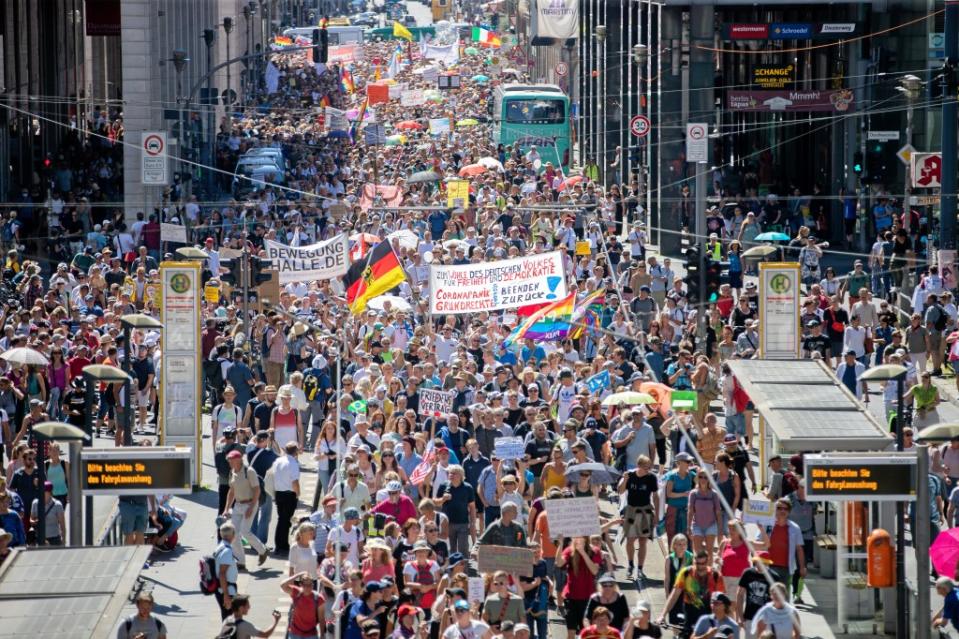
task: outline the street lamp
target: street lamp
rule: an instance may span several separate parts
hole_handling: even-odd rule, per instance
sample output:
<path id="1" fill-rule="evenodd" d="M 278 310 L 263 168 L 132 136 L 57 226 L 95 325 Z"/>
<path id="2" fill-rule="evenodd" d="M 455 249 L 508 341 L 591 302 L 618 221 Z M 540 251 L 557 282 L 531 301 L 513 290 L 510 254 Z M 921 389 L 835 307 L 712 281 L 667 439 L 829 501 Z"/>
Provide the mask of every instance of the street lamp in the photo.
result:
<path id="1" fill-rule="evenodd" d="M 177 90 L 178 118 L 178 150 L 180 162 L 179 170 L 182 171 L 185 154 L 185 139 L 184 110 L 185 106 L 183 103 L 181 75 L 186 65 L 190 60 L 186 51 L 182 49 L 174 49 L 169 61 L 173 63 L 176 74 Z"/>
<path id="2" fill-rule="evenodd" d="M 905 584 L 905 503 L 899 500 L 896 504 L 896 569 L 897 579 L 902 581 L 897 589 L 896 636 L 903 637 L 908 636 L 907 619 L 907 600 Z M 871 368 L 864 372 L 861 378 L 864 381 L 884 381 L 888 383 L 896 383 L 896 396 L 897 400 L 895 422 L 896 444 L 898 452 L 904 451 L 903 417 L 904 393 L 904 386 L 907 373 L 907 368 L 897 364 L 886 364 Z M 917 481 L 926 481 L 921 476 Z"/>
<path id="3" fill-rule="evenodd" d="M 604 85 L 606 77 L 605 68 L 605 41 L 607 34 L 607 27 L 601 24 L 595 26 L 593 35 L 597 42 L 597 56 L 593 56 L 596 62 L 594 66 L 593 75 L 596 79 L 594 95 L 594 124 L 592 128 L 595 140 L 593 146 L 593 158 L 599 157 L 603 162 L 596 162 L 597 166 L 603 164 L 600 168 L 602 177 L 605 183 L 605 147 L 606 143 L 605 136 L 605 114 L 601 115 L 603 102 L 606 98 Z M 604 71 L 600 76 L 598 69 L 602 63 Z"/>
<path id="4" fill-rule="evenodd" d="M 92 442 L 93 430 L 93 406 L 95 402 L 94 387 L 96 382 L 105 383 L 126 383 L 130 377 L 122 370 L 113 366 L 98 364 L 85 366 L 82 371 L 85 390 L 85 414 L 84 429 Z M 84 519 L 85 538 L 87 545 L 93 545 L 93 496 L 86 496 L 84 506 L 85 521 Z"/>
<path id="5" fill-rule="evenodd" d="M 89 439 L 89 435 L 75 425 L 59 422 L 43 422 L 33 427 L 32 431 L 39 441 L 67 441 L 69 445 L 69 453 L 70 475 L 68 480 L 70 512 L 69 537 L 69 546 L 82 546 L 81 526 L 82 516 L 81 498 L 80 451 L 80 443 Z M 45 545 L 46 541 L 45 489 L 37 506 L 37 545 Z M 38 465 L 41 487 L 45 481 L 44 445 L 38 445 Z"/>
<path id="6" fill-rule="evenodd" d="M 213 199 L 213 172 L 212 168 L 214 163 L 214 140 L 215 112 L 217 100 L 212 88 L 212 75 L 211 70 L 213 66 L 212 53 L 216 38 L 216 33 L 215 29 L 208 28 L 203 30 L 202 37 L 206 46 L 206 70 L 208 75 L 207 82 L 207 96 L 206 105 L 207 109 L 206 136 L 206 145 L 207 153 L 204 170 L 206 177 L 206 187 L 209 198 Z"/>
<path id="7" fill-rule="evenodd" d="M 230 36 L 234 27 L 234 19 L 229 16 L 223 18 L 222 27 L 226 35 L 226 58 L 227 60 L 231 59 L 230 46 Z M 230 67 L 227 65 L 226 90 L 224 93 L 224 103 L 228 105 L 231 104 L 230 98 L 231 94 L 231 74 Z"/>
<path id="8" fill-rule="evenodd" d="M 253 29 L 253 20 L 257 10 L 256 3 L 251 1 L 249 4 L 242 7 L 242 14 L 245 20 L 246 36 L 246 50 L 247 54 L 252 53 L 254 44 Z M 255 61 L 247 61 L 246 64 L 247 71 L 244 75 L 245 81 L 242 87 L 242 93 L 244 100 L 244 104 L 248 104 L 248 99 L 254 85 Z"/>
<path id="9" fill-rule="evenodd" d="M 131 395 L 132 365 L 132 351 L 131 336 L 133 330 L 150 330 L 161 329 L 163 325 L 160 321 L 146 314 L 127 314 L 120 317 L 124 341 L 124 352 L 123 369 L 126 375 L 125 389 L 126 404 L 124 408 L 124 423 L 123 446 L 133 446 L 132 434 L 133 426 L 133 403 Z"/>
<path id="10" fill-rule="evenodd" d="M 919 77 L 912 74 L 908 74 L 900 78 L 899 83 L 896 89 L 903 94 L 907 102 L 906 116 L 907 120 L 906 127 L 906 145 L 911 147 L 913 136 L 913 121 L 914 105 L 919 96 L 922 83 Z M 911 167 L 908 163 L 905 168 L 905 179 L 903 209 L 906 213 L 903 217 L 903 223 L 904 229 L 909 232 L 911 221 L 909 197 L 911 193 Z"/>

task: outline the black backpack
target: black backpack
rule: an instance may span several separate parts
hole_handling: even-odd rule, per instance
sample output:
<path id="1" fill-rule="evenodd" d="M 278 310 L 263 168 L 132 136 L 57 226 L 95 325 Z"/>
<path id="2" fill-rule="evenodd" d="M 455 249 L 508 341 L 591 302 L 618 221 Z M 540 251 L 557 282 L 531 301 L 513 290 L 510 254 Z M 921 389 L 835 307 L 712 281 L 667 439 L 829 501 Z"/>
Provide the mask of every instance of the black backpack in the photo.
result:
<path id="1" fill-rule="evenodd" d="M 938 314 L 934 322 L 934 329 L 940 332 L 946 329 L 947 323 L 947 314 L 942 308 L 935 304 Z"/>

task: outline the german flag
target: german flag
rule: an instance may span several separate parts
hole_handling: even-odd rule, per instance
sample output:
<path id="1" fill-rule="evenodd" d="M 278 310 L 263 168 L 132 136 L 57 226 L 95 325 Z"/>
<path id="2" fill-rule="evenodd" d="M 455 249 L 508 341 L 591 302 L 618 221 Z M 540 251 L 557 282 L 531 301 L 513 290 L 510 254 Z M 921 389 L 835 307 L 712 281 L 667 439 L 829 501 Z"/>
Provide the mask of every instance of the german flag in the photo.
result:
<path id="1" fill-rule="evenodd" d="M 347 301 L 353 314 L 359 314 L 364 311 L 369 300 L 382 294 L 397 286 L 406 279 L 405 273 L 389 241 L 382 241 L 368 252 L 363 260 L 353 263 L 344 277 Z"/>

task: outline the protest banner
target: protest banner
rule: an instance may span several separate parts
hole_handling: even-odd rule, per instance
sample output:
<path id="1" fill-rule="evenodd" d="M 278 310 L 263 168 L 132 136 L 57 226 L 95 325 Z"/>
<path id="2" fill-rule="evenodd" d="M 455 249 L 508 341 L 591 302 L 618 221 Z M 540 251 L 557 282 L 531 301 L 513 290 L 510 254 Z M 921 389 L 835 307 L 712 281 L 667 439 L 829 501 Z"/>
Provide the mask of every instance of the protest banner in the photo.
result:
<path id="1" fill-rule="evenodd" d="M 402 95 L 408 89 L 408 84 L 404 83 L 399 83 L 394 85 L 390 85 L 389 90 L 389 96 L 390 100 L 400 99 Z"/>
<path id="2" fill-rule="evenodd" d="M 468 588 L 467 592 L 469 601 L 474 602 L 482 602 L 485 598 L 485 581 L 483 577 L 468 577 Z"/>
<path id="3" fill-rule="evenodd" d="M 775 518 L 774 505 L 772 501 L 765 499 L 749 499 L 746 503 L 743 513 L 743 523 L 754 523 L 761 526 L 770 526 L 774 524 Z"/>
<path id="4" fill-rule="evenodd" d="M 431 118 L 429 121 L 429 131 L 431 135 L 437 135 L 448 134 L 451 129 L 450 118 Z"/>
<path id="5" fill-rule="evenodd" d="M 407 107 L 418 106 L 426 103 L 424 91 L 422 89 L 406 90 L 401 94 L 400 99 L 401 105 Z"/>
<path id="6" fill-rule="evenodd" d="M 179 224 L 161 223 L 161 241 L 187 244 L 187 238 L 186 227 Z"/>
<path id="7" fill-rule="evenodd" d="M 498 570 L 502 570 L 510 574 L 527 577 L 531 577 L 532 573 L 535 554 L 533 549 L 486 545 L 479 545 L 478 556 L 478 568 L 480 572 L 494 572 Z"/>
<path id="8" fill-rule="evenodd" d="M 453 396 L 453 392 L 430 389 L 420 389 L 418 393 L 419 395 L 419 405 L 418 403 L 419 414 L 425 416 L 437 416 L 443 414 L 448 414 L 452 412 Z"/>
<path id="9" fill-rule="evenodd" d="M 328 47 L 328 64 L 345 63 L 360 61 L 364 60 L 364 51 L 361 43 L 350 43 L 341 45 Z"/>
<path id="10" fill-rule="evenodd" d="M 350 127 L 350 124 L 345 111 L 331 107 L 325 107 L 325 124 L 328 131 L 348 131 Z"/>
<path id="11" fill-rule="evenodd" d="M 469 182 L 465 180 L 449 180 L 446 184 L 447 188 L 448 208 L 465 208 L 469 202 Z"/>
<path id="12" fill-rule="evenodd" d="M 568 295 L 564 273 L 563 256 L 560 250 L 518 258 L 476 264 L 456 265 L 430 265 L 430 309 L 433 314 L 469 314 L 487 311 L 518 308 L 523 306 L 553 302 Z"/>
<path id="13" fill-rule="evenodd" d="M 503 437 L 494 439 L 494 455 L 502 460 L 513 460 L 523 458 L 525 454 L 525 446 L 521 437 Z"/>
<path id="14" fill-rule="evenodd" d="M 268 259 L 272 261 L 274 267 L 278 270 L 280 283 L 326 280 L 341 276 L 346 273 L 350 265 L 348 257 L 349 250 L 347 236 L 343 233 L 329 240 L 308 246 L 298 247 L 284 245 L 269 239 L 263 240 Z"/>
<path id="15" fill-rule="evenodd" d="M 550 535 L 554 538 L 561 536 L 566 537 L 574 537 L 596 535 L 600 534 L 599 512 L 596 500 L 592 497 L 580 497 L 576 498 L 543 500 L 545 508 Z"/>

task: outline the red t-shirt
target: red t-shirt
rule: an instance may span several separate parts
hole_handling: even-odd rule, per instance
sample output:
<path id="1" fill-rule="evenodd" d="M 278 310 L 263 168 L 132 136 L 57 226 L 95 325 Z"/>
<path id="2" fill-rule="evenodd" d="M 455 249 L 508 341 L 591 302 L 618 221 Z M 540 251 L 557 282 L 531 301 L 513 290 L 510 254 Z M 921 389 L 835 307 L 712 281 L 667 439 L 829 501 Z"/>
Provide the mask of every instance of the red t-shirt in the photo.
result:
<path id="1" fill-rule="evenodd" d="M 587 600 L 596 591 L 596 576 L 592 574 L 581 557 L 577 554 L 577 559 L 573 560 L 573 548 L 569 547 L 564 550 L 562 555 L 564 559 L 567 578 L 563 593 L 564 598 L 569 598 L 575 600 Z M 598 565 L 601 561 L 601 553 L 590 547 L 590 557 L 592 562 Z M 578 563 L 578 570 L 574 570 L 574 560 Z"/>
<path id="2" fill-rule="evenodd" d="M 789 567 L 789 530 L 788 526 L 773 525 L 770 537 L 770 544 L 769 551 L 773 566 L 782 567 Z"/>
<path id="3" fill-rule="evenodd" d="M 317 617 L 317 607 L 323 604 L 325 600 L 323 596 L 315 591 L 309 596 L 304 595 L 302 589 L 294 586 L 291 594 L 292 600 L 292 614 L 290 618 L 290 630 L 301 636 L 312 637 L 317 637 L 317 625 L 319 621 Z"/>
<path id="4" fill-rule="evenodd" d="M 603 632 L 599 631 L 595 624 L 591 624 L 585 628 L 580 632 L 579 639 L 620 639 L 621 633 L 615 627 L 609 627 Z"/>
<path id="5" fill-rule="evenodd" d="M 70 359 L 68 363 L 71 375 L 71 377 L 77 377 L 82 375 L 83 368 L 91 364 L 91 361 L 87 358 L 78 356 Z"/>

